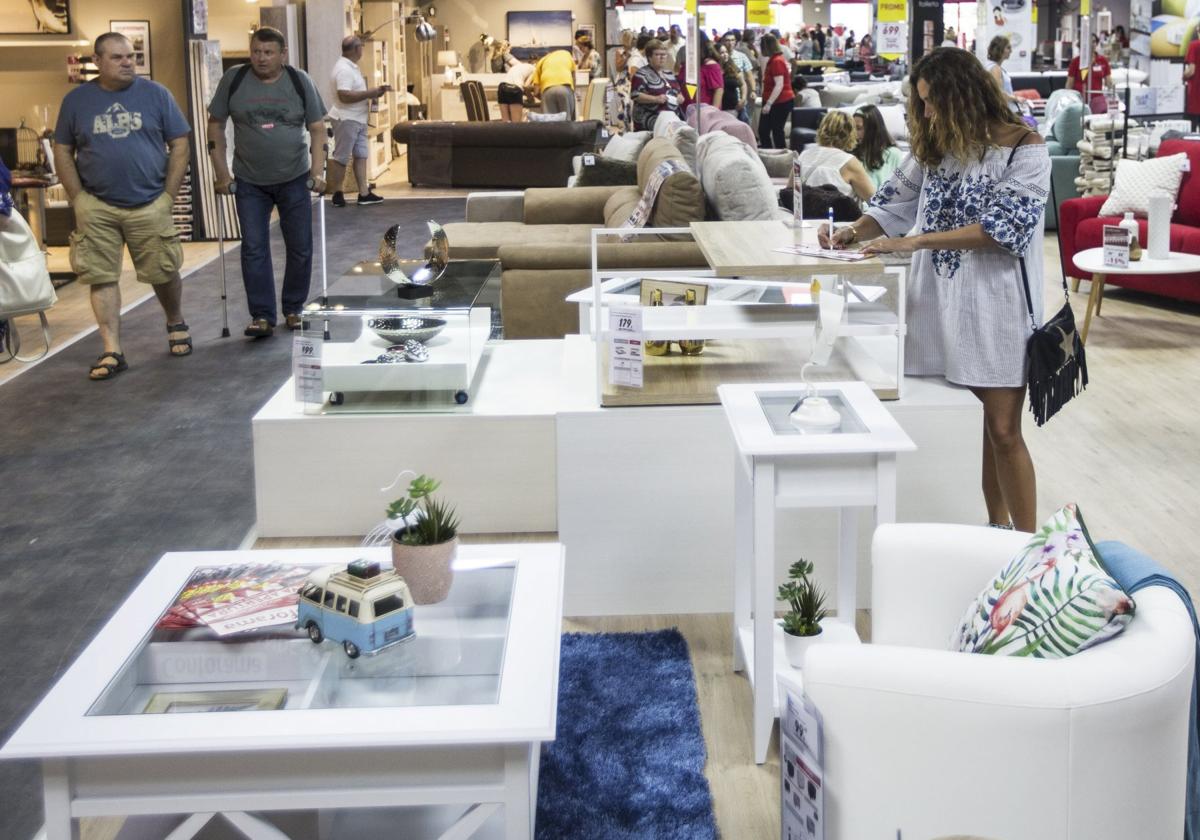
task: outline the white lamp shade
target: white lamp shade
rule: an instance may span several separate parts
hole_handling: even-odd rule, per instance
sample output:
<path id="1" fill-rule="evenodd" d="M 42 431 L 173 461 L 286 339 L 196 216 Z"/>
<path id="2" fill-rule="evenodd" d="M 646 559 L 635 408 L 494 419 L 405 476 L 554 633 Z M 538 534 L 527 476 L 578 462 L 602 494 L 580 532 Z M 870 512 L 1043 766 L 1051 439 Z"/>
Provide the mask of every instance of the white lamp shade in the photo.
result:
<path id="1" fill-rule="evenodd" d="M 445 67 L 450 67 L 457 66 L 458 62 L 458 58 L 456 52 L 452 50 L 442 50 L 437 52 L 437 65 Z"/>

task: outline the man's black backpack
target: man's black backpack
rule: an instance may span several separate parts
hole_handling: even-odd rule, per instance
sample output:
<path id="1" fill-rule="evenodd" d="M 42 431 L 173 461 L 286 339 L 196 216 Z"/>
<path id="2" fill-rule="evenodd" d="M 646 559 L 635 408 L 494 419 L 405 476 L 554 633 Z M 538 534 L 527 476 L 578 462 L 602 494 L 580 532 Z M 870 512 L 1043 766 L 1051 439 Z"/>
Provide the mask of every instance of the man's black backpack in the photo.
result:
<path id="1" fill-rule="evenodd" d="M 284 69 L 296 92 L 302 100 L 304 114 L 307 115 L 309 100 L 307 88 L 300 77 L 300 73 L 293 66 L 285 64 Z M 251 69 L 251 64 L 245 64 L 238 69 L 234 75 L 229 88 L 226 101 L 226 110 L 228 111 L 233 96 Z M 307 122 L 306 115 L 303 122 Z"/>

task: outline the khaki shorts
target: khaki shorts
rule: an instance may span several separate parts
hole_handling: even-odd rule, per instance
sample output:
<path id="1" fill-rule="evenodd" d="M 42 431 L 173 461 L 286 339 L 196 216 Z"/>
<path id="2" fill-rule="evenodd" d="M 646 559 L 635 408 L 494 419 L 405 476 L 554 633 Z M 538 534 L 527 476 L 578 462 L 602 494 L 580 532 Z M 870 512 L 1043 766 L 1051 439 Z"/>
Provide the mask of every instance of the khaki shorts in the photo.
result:
<path id="1" fill-rule="evenodd" d="M 160 284 L 176 279 L 183 262 L 182 244 L 172 218 L 172 198 L 165 192 L 152 202 L 137 208 L 122 208 L 107 204 L 93 195 L 81 192 L 74 202 L 76 229 L 70 236 L 70 262 L 79 282 L 85 284 L 104 284 L 118 281 L 122 270 L 123 246 L 128 246 L 139 281 L 148 284 Z"/>

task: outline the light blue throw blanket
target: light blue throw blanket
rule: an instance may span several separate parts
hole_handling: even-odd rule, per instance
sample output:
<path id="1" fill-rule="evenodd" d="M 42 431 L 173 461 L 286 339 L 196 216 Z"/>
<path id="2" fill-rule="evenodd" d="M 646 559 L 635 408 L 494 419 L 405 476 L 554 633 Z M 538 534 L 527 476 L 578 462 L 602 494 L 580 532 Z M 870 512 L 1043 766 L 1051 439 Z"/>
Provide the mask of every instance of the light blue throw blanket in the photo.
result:
<path id="1" fill-rule="evenodd" d="M 1148 557 L 1120 542 L 1106 541 L 1097 544 L 1096 549 L 1105 567 L 1127 593 L 1132 594 L 1145 587 L 1155 585 L 1164 586 L 1176 592 L 1185 604 L 1191 617 L 1198 641 L 1197 660 L 1198 673 L 1194 675 L 1189 724 L 1187 764 L 1187 787 L 1185 805 L 1185 840 L 1200 840 L 1200 745 L 1197 722 L 1198 704 L 1197 692 L 1200 687 L 1200 629 L 1190 595 L 1177 579 Z"/>

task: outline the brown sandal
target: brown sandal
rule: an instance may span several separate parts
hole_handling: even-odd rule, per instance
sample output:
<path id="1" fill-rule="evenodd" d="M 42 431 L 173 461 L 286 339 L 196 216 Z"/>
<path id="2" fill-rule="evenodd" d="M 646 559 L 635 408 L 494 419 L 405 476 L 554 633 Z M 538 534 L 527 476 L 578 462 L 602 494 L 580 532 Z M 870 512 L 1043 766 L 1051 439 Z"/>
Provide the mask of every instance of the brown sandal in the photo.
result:
<path id="1" fill-rule="evenodd" d="M 270 337 L 273 333 L 273 327 L 266 318 L 254 318 L 244 331 L 244 335 L 249 337 L 260 338 Z"/>
<path id="2" fill-rule="evenodd" d="M 93 381 L 103 381 L 111 379 L 120 373 L 128 369 L 128 365 L 123 354 L 118 352 L 105 352 L 99 356 L 89 372 L 89 378 Z M 103 361 L 110 358 L 116 361 L 113 362 Z"/>

